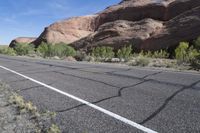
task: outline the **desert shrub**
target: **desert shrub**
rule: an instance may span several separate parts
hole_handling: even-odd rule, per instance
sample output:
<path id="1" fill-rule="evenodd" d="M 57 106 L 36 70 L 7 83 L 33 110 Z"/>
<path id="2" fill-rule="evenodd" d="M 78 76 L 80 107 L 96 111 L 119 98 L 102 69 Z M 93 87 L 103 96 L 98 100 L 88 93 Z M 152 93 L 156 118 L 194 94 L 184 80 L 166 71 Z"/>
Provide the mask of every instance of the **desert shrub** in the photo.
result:
<path id="1" fill-rule="evenodd" d="M 75 56 L 76 54 L 76 53 L 75 49 L 71 47 L 66 44 L 62 43 L 53 45 L 54 44 L 48 44 L 43 42 L 37 49 L 37 52 L 42 56 L 45 58 L 48 57 L 52 57 L 57 56 L 63 58 L 61 57 Z"/>
<path id="2" fill-rule="evenodd" d="M 177 59 L 179 63 L 191 63 L 196 62 L 196 59 L 197 61 L 200 54 L 198 50 L 193 47 L 194 46 L 189 47 L 189 43 L 185 42 L 181 42 L 178 47 L 177 47 L 175 51 L 176 59 Z"/>
<path id="3" fill-rule="evenodd" d="M 53 51 L 53 45 L 51 44 L 49 44 L 42 42 L 37 49 L 37 53 L 41 56 L 45 58 L 48 57 L 52 57 L 54 52 L 53 53 L 54 49 Z"/>
<path id="4" fill-rule="evenodd" d="M 169 58 L 169 53 L 164 50 L 159 50 L 161 51 L 157 51 L 153 52 L 152 57 L 155 58 Z"/>
<path id="5" fill-rule="evenodd" d="M 138 54 L 141 56 L 151 58 L 169 58 L 169 53 L 164 50 L 160 50 L 158 51 L 152 52 L 150 51 L 146 52 L 142 51 Z"/>
<path id="6" fill-rule="evenodd" d="M 194 41 L 194 47 L 199 50 L 200 50 L 200 36 L 195 40 Z"/>
<path id="7" fill-rule="evenodd" d="M 35 51 L 34 45 L 30 44 L 22 43 L 17 43 L 15 47 L 14 46 L 14 50 L 15 50 L 17 55 L 27 55 L 32 52 Z"/>
<path id="8" fill-rule="evenodd" d="M 188 49 L 187 53 L 188 55 L 188 60 L 189 62 L 193 62 L 193 61 L 197 60 L 200 54 L 199 51 L 192 46 Z"/>
<path id="9" fill-rule="evenodd" d="M 147 66 L 148 66 L 150 62 L 149 58 L 145 57 L 140 55 L 140 56 L 137 57 L 134 61 L 135 62 L 133 62 L 129 65 L 136 66 L 144 66 L 142 67 Z"/>
<path id="10" fill-rule="evenodd" d="M 47 133 L 61 133 L 61 131 L 59 127 L 57 125 L 53 124 L 51 126 L 47 131 Z"/>
<path id="11" fill-rule="evenodd" d="M 196 57 L 191 63 L 192 68 L 198 70 L 200 70 L 200 54 L 197 56 Z"/>
<path id="12" fill-rule="evenodd" d="M 179 46 L 175 49 L 175 56 L 177 60 L 181 63 L 182 62 L 188 62 L 189 58 L 188 60 L 188 52 L 187 54 L 189 47 L 189 43 L 187 42 L 180 42 Z"/>
<path id="13" fill-rule="evenodd" d="M 75 59 L 78 61 L 85 61 L 85 59 L 88 55 L 87 56 L 86 52 L 81 51 L 77 51 L 76 54 Z"/>
<path id="14" fill-rule="evenodd" d="M 117 55 L 118 58 L 128 60 L 132 57 L 132 50 L 133 50 L 131 45 L 129 46 L 126 47 L 126 46 L 118 50 Z"/>
<path id="15" fill-rule="evenodd" d="M 71 47 L 66 44 L 62 43 L 58 44 L 57 44 L 53 46 L 54 50 L 54 56 L 62 57 L 66 57 L 70 56 L 74 57 L 76 54 L 76 53 L 75 49 Z"/>
<path id="16" fill-rule="evenodd" d="M 199 70 L 200 68 L 200 52 L 196 49 L 192 47 L 194 46 L 191 46 L 188 51 L 188 55 L 189 61 L 192 67 L 192 68 L 197 69 Z"/>
<path id="17" fill-rule="evenodd" d="M 8 47 L 2 47 L 4 48 L 0 48 L 0 54 L 10 55 L 11 56 L 15 56 L 16 55 L 16 51 L 12 48 Z"/>
<path id="18" fill-rule="evenodd" d="M 113 58 L 115 54 L 113 51 L 113 48 L 111 47 L 101 46 L 103 47 L 97 47 L 92 49 L 91 57 L 92 56 L 97 58 L 108 59 Z"/>
<path id="19" fill-rule="evenodd" d="M 146 52 L 144 52 L 142 51 L 141 55 L 144 55 L 142 56 L 152 58 L 154 53 L 150 51 Z"/>

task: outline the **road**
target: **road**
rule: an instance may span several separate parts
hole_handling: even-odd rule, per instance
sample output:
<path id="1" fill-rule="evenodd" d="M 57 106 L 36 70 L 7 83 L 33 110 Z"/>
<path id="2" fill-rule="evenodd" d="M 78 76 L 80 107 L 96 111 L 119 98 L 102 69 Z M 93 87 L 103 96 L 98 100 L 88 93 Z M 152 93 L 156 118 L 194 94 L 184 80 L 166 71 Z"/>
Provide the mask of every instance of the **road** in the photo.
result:
<path id="1" fill-rule="evenodd" d="M 16 91 L 26 99 L 31 101 L 42 111 L 48 110 L 57 112 L 56 122 L 61 128 L 63 132 L 70 133 L 81 133 L 85 132 L 92 133 L 138 133 L 143 132 L 180 133 L 200 133 L 200 74 L 196 73 L 168 71 L 160 70 L 154 70 L 146 68 L 137 68 L 132 67 L 107 64 L 97 64 L 83 63 L 38 59 L 31 59 L 19 57 L 12 57 L 0 55 L 0 80 L 8 84 L 15 91 Z"/>

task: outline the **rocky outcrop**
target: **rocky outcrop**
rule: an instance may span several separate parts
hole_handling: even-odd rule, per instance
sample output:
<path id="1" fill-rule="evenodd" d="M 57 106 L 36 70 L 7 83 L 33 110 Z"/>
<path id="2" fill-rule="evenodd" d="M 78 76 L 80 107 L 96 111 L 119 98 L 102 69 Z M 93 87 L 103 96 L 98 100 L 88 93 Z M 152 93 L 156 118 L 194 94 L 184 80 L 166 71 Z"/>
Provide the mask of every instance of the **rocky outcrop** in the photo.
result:
<path id="1" fill-rule="evenodd" d="M 99 27 L 99 29 L 93 34 L 76 42 L 75 42 L 72 44 L 76 49 L 80 49 L 89 50 L 94 47 L 99 46 L 110 46 L 115 48 L 116 49 L 117 49 L 127 44 L 141 44 L 143 40 L 145 40 L 147 39 L 159 29 L 162 29 L 163 27 L 163 22 L 154 20 L 152 19 L 146 19 L 139 21 L 135 22 L 124 20 L 119 20 L 112 22 L 106 23 Z"/>
<path id="2" fill-rule="evenodd" d="M 179 15 L 184 12 L 192 9 L 200 5 L 200 1 L 198 0 L 123 0 L 120 4 L 112 6 L 101 12 L 98 19 L 99 19 L 99 25 L 109 22 L 112 22 L 117 20 L 121 20 L 138 21 L 147 18 L 151 18 L 157 20 L 163 21 L 167 21 Z"/>
<path id="3" fill-rule="evenodd" d="M 28 37 L 21 37 L 17 38 L 11 41 L 11 42 L 9 46 L 10 47 L 14 47 L 19 43 L 29 43 L 27 44 L 31 43 L 37 39 L 38 38 Z"/>
<path id="4" fill-rule="evenodd" d="M 60 43 L 62 42 L 68 44 L 78 40 L 89 35 L 89 34 L 93 33 L 96 25 L 96 19 L 97 15 L 89 15 L 91 16 L 87 16 L 70 18 L 69 19 L 60 21 L 53 24 L 48 27 L 47 26 L 43 32 L 34 43 L 37 45 L 41 43 L 41 42 L 54 43 Z"/>
<path id="5" fill-rule="evenodd" d="M 193 39 L 200 35 L 200 29 L 198 28 L 200 24 L 200 0 L 125 0 L 117 5 L 109 7 L 104 11 L 99 14 L 98 19 L 98 23 L 99 25 L 94 33 L 80 40 L 73 43 L 72 46 L 78 49 L 89 50 L 93 47 L 106 45 L 107 46 L 111 46 L 117 49 L 118 48 L 127 44 L 132 44 L 136 48 L 140 50 L 154 50 L 165 49 L 170 47 L 175 46 L 181 41 Z"/>
<path id="6" fill-rule="evenodd" d="M 184 41 L 190 41 L 197 38 L 200 34 L 200 25 L 200 7 L 199 7 L 191 10 L 182 14 L 171 20 L 165 23 L 165 27 L 164 28 L 157 31 L 157 32 L 147 39 L 141 42 L 137 47 L 141 49 L 148 50 L 163 49 L 172 47 L 178 44 L 179 42 Z"/>
<path id="7" fill-rule="evenodd" d="M 116 5 L 109 7 L 103 11 L 99 13 L 94 15 L 70 18 L 69 19 L 60 21 L 53 24 L 46 28 L 42 33 L 34 42 L 35 46 L 41 44 L 41 42 L 54 43 L 58 43 L 63 42 L 69 44 L 75 48 L 85 50 L 87 51 L 94 47 L 99 46 L 111 46 L 117 49 L 127 44 L 132 44 L 136 49 L 141 50 L 155 50 L 164 49 L 175 46 L 181 41 L 186 41 L 191 40 L 197 38 L 200 34 L 200 0 L 124 0 Z"/>

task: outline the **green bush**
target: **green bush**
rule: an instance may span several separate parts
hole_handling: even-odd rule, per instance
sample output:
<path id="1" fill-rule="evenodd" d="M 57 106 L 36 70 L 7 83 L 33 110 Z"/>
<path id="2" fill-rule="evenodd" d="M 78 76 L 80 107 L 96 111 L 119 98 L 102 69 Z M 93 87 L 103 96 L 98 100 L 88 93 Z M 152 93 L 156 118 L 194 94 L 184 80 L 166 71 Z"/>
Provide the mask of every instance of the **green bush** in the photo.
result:
<path id="1" fill-rule="evenodd" d="M 165 50 L 161 50 L 159 51 L 155 51 L 152 55 L 153 58 L 169 58 L 169 52 L 168 54 Z"/>
<path id="2" fill-rule="evenodd" d="M 111 47 L 101 46 L 103 47 L 97 47 L 93 49 L 91 54 L 93 57 L 105 59 L 109 59 L 114 57 L 115 53 L 113 52 L 113 48 Z"/>
<path id="3" fill-rule="evenodd" d="M 140 55 L 140 57 L 139 55 L 131 65 L 134 66 L 144 66 L 142 67 L 147 66 L 148 66 L 150 62 L 149 59 L 150 58 L 145 57 Z"/>
<path id="4" fill-rule="evenodd" d="M 191 66 L 195 69 L 200 70 L 200 54 L 197 56 L 196 55 L 195 61 L 194 59 L 191 63 Z"/>
<path id="5" fill-rule="evenodd" d="M 75 56 L 76 54 L 76 50 L 75 52 L 74 48 L 71 47 L 66 44 L 62 43 L 53 45 L 54 44 L 48 44 L 43 42 L 37 49 L 37 51 L 41 56 L 45 58 L 48 57 L 52 57 L 57 56 L 63 58 L 61 57 Z"/>
<path id="6" fill-rule="evenodd" d="M 4 48 L 0 48 L 0 54 L 10 55 L 11 56 L 15 56 L 16 55 L 16 51 L 12 48 L 8 47 L 2 47 Z"/>
<path id="7" fill-rule="evenodd" d="M 118 58 L 128 60 L 132 57 L 132 50 L 133 50 L 131 45 L 127 47 L 126 46 L 121 49 L 118 50 L 117 55 Z"/>
<path id="8" fill-rule="evenodd" d="M 74 57 L 76 54 L 76 53 L 75 49 L 71 47 L 66 44 L 62 43 L 58 44 L 57 44 L 53 46 L 54 50 L 54 55 L 60 57 L 66 57 L 70 56 Z"/>
<path id="9" fill-rule="evenodd" d="M 37 49 L 37 53 L 41 56 L 45 58 L 48 57 L 52 57 L 53 55 L 53 49 L 52 44 L 49 44 L 42 42 Z"/>
<path id="10" fill-rule="evenodd" d="M 199 50 L 200 50 L 200 35 L 194 42 L 194 47 Z"/>
<path id="11" fill-rule="evenodd" d="M 34 45 L 30 44 L 22 43 L 17 43 L 15 47 L 14 46 L 14 50 L 15 50 L 17 55 L 27 55 L 32 52 L 35 51 Z"/>
<path id="12" fill-rule="evenodd" d="M 47 131 L 47 133 L 61 133 L 61 131 L 59 127 L 57 125 L 53 124 L 51 126 Z"/>
<path id="13" fill-rule="evenodd" d="M 177 47 L 175 51 L 176 59 L 177 59 L 179 63 L 192 63 L 196 61 L 198 56 L 200 55 L 199 51 L 193 47 L 194 46 L 189 47 L 189 43 L 185 42 L 181 42 L 178 47 Z"/>
<path id="14" fill-rule="evenodd" d="M 189 62 L 193 62 L 193 61 L 197 60 L 200 54 L 199 51 L 192 46 L 188 49 L 188 53 L 187 51 L 188 55 L 188 60 Z"/>
<path id="15" fill-rule="evenodd" d="M 164 50 L 160 50 L 158 51 L 152 52 L 150 51 L 146 52 L 142 51 L 138 54 L 141 56 L 142 56 L 150 58 L 169 58 L 169 53 L 168 53 Z"/>
<path id="16" fill-rule="evenodd" d="M 180 42 L 179 46 L 175 49 L 175 55 L 176 59 L 181 63 L 190 61 L 189 60 L 188 57 L 188 52 L 187 54 L 189 47 L 189 43 L 187 42 Z"/>

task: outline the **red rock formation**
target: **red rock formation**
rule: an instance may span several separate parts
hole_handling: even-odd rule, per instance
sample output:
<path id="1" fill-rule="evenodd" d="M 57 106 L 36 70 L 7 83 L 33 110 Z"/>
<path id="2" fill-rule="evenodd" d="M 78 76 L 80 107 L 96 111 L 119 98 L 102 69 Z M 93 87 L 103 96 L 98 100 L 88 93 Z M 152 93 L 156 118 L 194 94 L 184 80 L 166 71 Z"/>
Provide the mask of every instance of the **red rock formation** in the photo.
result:
<path id="1" fill-rule="evenodd" d="M 112 6 L 108 8 L 99 14 L 98 19 L 98 25 L 95 32 L 87 37 L 73 43 L 72 46 L 78 49 L 88 50 L 96 46 L 106 45 L 111 46 L 117 49 L 118 48 L 126 44 L 133 44 L 137 49 L 152 50 L 156 50 L 166 48 L 177 45 L 180 41 L 193 39 L 200 35 L 199 27 L 200 23 L 200 14 L 199 10 L 200 6 L 200 0 L 123 0 L 120 4 Z"/>
<path id="2" fill-rule="evenodd" d="M 200 23 L 200 0 L 123 0 L 122 2 L 116 5 L 109 7 L 103 11 L 95 15 L 79 17 L 72 18 L 65 20 L 60 21 L 53 24 L 46 28 L 42 34 L 34 42 L 34 44 L 39 45 L 42 41 L 50 43 L 56 43 L 63 42 L 69 44 L 77 49 L 89 50 L 93 47 L 106 45 L 114 47 L 116 49 L 127 44 L 131 44 L 135 47 L 139 49 L 150 50 L 156 50 L 166 48 L 177 45 L 179 41 L 185 41 L 193 39 L 200 35 L 200 31 L 199 27 Z"/>
<path id="3" fill-rule="evenodd" d="M 42 41 L 49 43 L 58 43 L 63 42 L 67 44 L 71 43 L 89 35 L 90 34 L 94 32 L 95 26 L 96 25 L 95 18 L 98 16 L 96 15 L 89 15 L 91 16 L 76 17 L 65 20 L 60 21 L 53 24 L 46 28 L 45 29 L 44 31 L 38 38 L 34 43 L 39 45 Z"/>
<path id="4" fill-rule="evenodd" d="M 36 38 L 30 37 L 21 37 L 17 38 L 11 41 L 10 45 L 8 46 L 10 47 L 14 47 L 19 43 L 31 43 L 36 40 Z"/>

